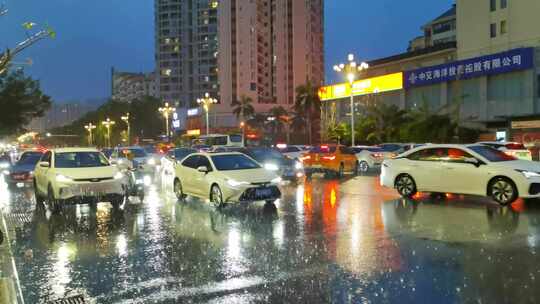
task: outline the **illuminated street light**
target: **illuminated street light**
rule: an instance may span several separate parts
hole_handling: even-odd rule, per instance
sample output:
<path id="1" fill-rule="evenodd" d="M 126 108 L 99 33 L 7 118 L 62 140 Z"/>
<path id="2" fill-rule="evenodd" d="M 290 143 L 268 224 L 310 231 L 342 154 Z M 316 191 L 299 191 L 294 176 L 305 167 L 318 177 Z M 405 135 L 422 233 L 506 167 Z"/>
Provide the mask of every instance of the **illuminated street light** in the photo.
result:
<path id="1" fill-rule="evenodd" d="M 108 118 L 104 121 L 102 121 L 102 125 L 104 125 L 107 129 L 107 141 L 108 147 L 111 147 L 111 128 L 114 124 L 115 126 L 115 121 L 110 120 L 110 118 Z"/>
<path id="2" fill-rule="evenodd" d="M 340 63 L 339 65 L 335 65 L 333 68 L 336 72 L 344 74 L 348 81 L 350 85 L 350 97 L 351 119 L 351 128 L 352 142 L 352 146 L 355 146 L 355 135 L 354 102 L 353 85 L 354 81 L 358 78 L 359 73 L 369 68 L 368 64 L 364 62 L 359 63 L 355 62 L 353 54 L 348 54 L 348 64 Z"/>
<path id="3" fill-rule="evenodd" d="M 164 105 L 164 107 L 160 107 L 159 110 L 160 113 L 164 116 L 166 125 L 166 132 L 167 138 L 168 140 L 170 135 L 169 128 L 169 117 L 171 113 L 175 112 L 175 108 L 174 108 L 168 105 L 170 104 L 166 102 Z"/>
<path id="4" fill-rule="evenodd" d="M 201 98 L 197 99 L 197 103 L 202 105 L 206 113 L 206 133 L 208 136 L 210 128 L 209 127 L 209 114 L 210 106 L 211 104 L 215 104 L 219 101 L 217 99 L 213 98 L 210 97 L 209 93 L 205 93 L 205 94 L 204 98 Z"/>
<path id="5" fill-rule="evenodd" d="M 90 147 L 93 143 L 93 135 L 92 131 L 98 126 L 91 124 L 93 123 L 90 123 L 84 126 L 85 128 L 89 133 L 88 141 Z"/>
<path id="6" fill-rule="evenodd" d="M 126 113 L 126 115 L 122 116 L 121 115 L 121 120 L 125 122 L 127 126 L 127 141 L 128 147 L 130 144 L 130 113 Z"/>

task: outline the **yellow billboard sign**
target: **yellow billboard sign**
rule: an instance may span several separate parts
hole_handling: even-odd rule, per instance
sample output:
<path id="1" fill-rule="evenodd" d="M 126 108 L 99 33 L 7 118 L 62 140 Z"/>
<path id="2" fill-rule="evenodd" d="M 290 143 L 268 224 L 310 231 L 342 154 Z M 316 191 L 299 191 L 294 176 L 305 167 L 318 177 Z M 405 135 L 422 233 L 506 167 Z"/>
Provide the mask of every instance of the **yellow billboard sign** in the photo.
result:
<path id="1" fill-rule="evenodd" d="M 352 92 L 354 96 L 358 96 L 385 92 L 403 89 L 403 72 L 392 74 L 355 81 L 352 85 Z M 339 84 L 321 87 L 319 90 L 319 96 L 322 101 L 337 99 L 348 97 L 351 95 L 351 87 L 349 83 L 343 83 Z"/>

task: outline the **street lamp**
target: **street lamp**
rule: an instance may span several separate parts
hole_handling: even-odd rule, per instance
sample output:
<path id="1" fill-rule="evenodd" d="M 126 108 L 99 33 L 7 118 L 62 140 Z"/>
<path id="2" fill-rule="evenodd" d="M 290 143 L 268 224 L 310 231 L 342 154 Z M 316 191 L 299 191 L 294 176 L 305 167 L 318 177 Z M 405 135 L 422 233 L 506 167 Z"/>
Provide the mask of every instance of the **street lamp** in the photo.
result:
<path id="1" fill-rule="evenodd" d="M 91 146 L 93 142 L 93 135 L 92 131 L 98 126 L 91 124 L 93 123 L 90 123 L 84 126 L 85 128 L 89 133 L 88 142 L 89 142 L 89 146 Z"/>
<path id="2" fill-rule="evenodd" d="M 245 146 L 245 131 L 246 125 L 244 121 L 241 121 L 240 123 L 240 127 L 242 131 L 242 146 Z"/>
<path id="3" fill-rule="evenodd" d="M 130 144 L 130 114 L 129 112 L 125 114 L 127 115 L 121 116 L 121 120 L 125 122 L 127 126 L 127 141 L 128 147 Z"/>
<path id="4" fill-rule="evenodd" d="M 114 124 L 115 126 L 115 121 L 110 120 L 110 118 L 108 118 L 104 121 L 102 121 L 102 125 L 104 125 L 107 129 L 107 141 L 108 147 L 111 147 L 111 132 L 110 134 L 111 128 Z"/>
<path id="5" fill-rule="evenodd" d="M 355 146 L 355 135 L 354 102 L 353 85 L 354 81 L 358 78 L 359 73 L 369 68 L 368 64 L 364 62 L 358 63 L 354 61 L 354 55 L 349 53 L 348 58 L 348 63 L 346 64 L 341 63 L 333 67 L 334 70 L 339 73 L 343 73 L 346 77 L 350 85 L 350 96 L 351 118 L 351 126 L 352 146 Z"/>
<path id="6" fill-rule="evenodd" d="M 166 125 L 166 132 L 167 138 L 168 140 L 170 135 L 169 128 L 169 118 L 170 114 L 174 112 L 175 110 L 176 109 L 168 105 L 170 104 L 166 102 L 164 105 L 164 107 L 161 107 L 158 109 L 160 113 L 164 116 Z"/>
<path id="7" fill-rule="evenodd" d="M 206 133 L 208 136 L 209 132 L 209 109 L 211 104 L 215 104 L 219 101 L 217 99 L 213 98 L 210 97 L 209 93 L 205 93 L 205 94 L 204 98 L 201 98 L 197 99 L 197 103 L 202 105 L 206 113 Z"/>

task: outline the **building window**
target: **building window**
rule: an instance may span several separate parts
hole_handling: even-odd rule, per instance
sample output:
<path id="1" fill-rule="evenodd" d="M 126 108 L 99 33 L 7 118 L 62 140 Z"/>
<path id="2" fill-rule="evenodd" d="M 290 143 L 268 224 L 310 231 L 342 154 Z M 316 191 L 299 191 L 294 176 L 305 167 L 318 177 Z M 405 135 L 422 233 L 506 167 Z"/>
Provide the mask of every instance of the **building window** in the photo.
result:
<path id="1" fill-rule="evenodd" d="M 503 9 L 507 8 L 507 0 L 501 0 L 501 4 L 500 5 L 501 9 Z"/>
<path id="2" fill-rule="evenodd" d="M 490 26 L 490 36 L 491 38 L 495 38 L 497 35 L 497 28 L 496 23 L 492 23 Z"/>
<path id="3" fill-rule="evenodd" d="M 502 20 L 504 21 L 501 21 L 500 26 L 500 34 L 503 35 L 507 33 L 507 24 L 506 20 Z"/>
<path id="4" fill-rule="evenodd" d="M 490 0 L 490 10 L 493 11 L 491 12 L 496 11 L 497 1 L 495 0 Z"/>

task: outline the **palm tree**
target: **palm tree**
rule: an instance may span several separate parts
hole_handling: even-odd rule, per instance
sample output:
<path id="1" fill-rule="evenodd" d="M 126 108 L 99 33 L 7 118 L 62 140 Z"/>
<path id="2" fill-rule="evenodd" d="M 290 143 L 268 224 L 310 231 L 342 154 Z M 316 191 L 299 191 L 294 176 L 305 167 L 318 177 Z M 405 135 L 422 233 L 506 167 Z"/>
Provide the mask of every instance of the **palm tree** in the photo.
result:
<path id="1" fill-rule="evenodd" d="M 281 106 L 276 106 L 272 108 L 271 109 L 269 113 L 269 118 L 272 118 L 268 123 L 274 140 L 275 141 L 279 134 L 281 134 L 284 127 L 287 121 L 287 111 Z"/>
<path id="2" fill-rule="evenodd" d="M 297 114 L 302 114 L 306 122 L 307 131 L 309 144 L 313 143 L 312 142 L 312 124 L 315 115 L 317 115 L 320 111 L 321 102 L 318 93 L 318 89 L 308 80 L 305 85 L 298 86 L 296 89 L 296 98 L 294 108 Z"/>
<path id="3" fill-rule="evenodd" d="M 255 112 L 254 108 L 252 104 L 253 100 L 249 97 L 244 95 L 242 95 L 239 100 L 234 100 L 231 104 L 232 107 L 233 105 L 233 114 L 235 114 L 237 118 L 238 119 L 243 122 L 253 116 Z"/>

